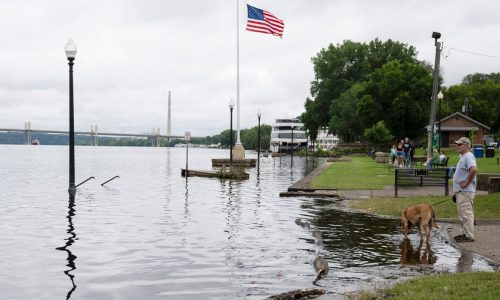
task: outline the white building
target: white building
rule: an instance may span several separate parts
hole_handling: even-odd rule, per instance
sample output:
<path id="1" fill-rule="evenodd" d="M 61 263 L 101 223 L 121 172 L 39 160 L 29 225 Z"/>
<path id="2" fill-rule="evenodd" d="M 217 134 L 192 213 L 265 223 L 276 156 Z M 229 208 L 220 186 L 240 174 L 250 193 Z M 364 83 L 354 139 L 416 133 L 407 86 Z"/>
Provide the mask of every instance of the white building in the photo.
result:
<path id="1" fill-rule="evenodd" d="M 334 148 L 338 145 L 339 141 L 339 139 L 336 135 L 330 134 L 329 134 L 327 129 L 325 128 L 320 128 L 322 129 L 318 130 L 318 134 L 315 143 L 316 148 L 319 149 L 326 150 L 330 150 Z"/>

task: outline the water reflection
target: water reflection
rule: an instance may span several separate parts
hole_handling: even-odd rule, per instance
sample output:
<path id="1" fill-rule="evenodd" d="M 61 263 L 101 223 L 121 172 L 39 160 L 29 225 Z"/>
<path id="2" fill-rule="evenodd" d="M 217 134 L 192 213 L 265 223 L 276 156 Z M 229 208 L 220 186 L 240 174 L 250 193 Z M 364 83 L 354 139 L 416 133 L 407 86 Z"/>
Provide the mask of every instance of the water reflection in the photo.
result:
<path id="1" fill-rule="evenodd" d="M 426 243 L 426 246 L 422 252 L 423 240 L 420 240 L 418 247 L 414 249 L 409 238 L 404 238 L 400 245 L 401 252 L 401 256 L 400 263 L 403 265 L 421 265 L 419 264 L 431 265 L 436 264 L 437 258 L 430 246 L 430 243 Z"/>
<path id="2" fill-rule="evenodd" d="M 311 222 L 322 234 L 322 244 L 329 254 L 336 253 L 336 260 L 341 259 L 345 260 L 349 266 L 390 265 L 400 257 L 393 250 L 397 247 L 388 237 L 398 233 L 397 226 L 391 221 L 364 214 L 355 214 L 335 209 L 331 205 L 331 201 L 327 200 L 315 199 L 315 207 L 325 206 L 325 209 L 318 211 Z"/>
<path id="3" fill-rule="evenodd" d="M 68 213 L 66 217 L 68 221 L 68 227 L 67 232 L 69 236 L 66 240 L 65 246 L 56 248 L 56 250 L 63 251 L 67 253 L 67 262 L 66 266 L 70 268 L 63 272 L 70 278 L 72 286 L 66 295 L 66 299 L 70 299 L 72 294 L 76 289 L 75 279 L 75 275 L 70 273 L 76 269 L 75 259 L 78 257 L 71 252 L 70 248 L 77 238 L 73 224 L 73 218 L 75 215 L 75 197 L 70 195 L 68 203 Z"/>
<path id="4" fill-rule="evenodd" d="M 188 176 L 186 176 L 185 179 L 185 197 L 184 214 L 184 218 L 186 221 L 189 217 L 189 193 Z"/>

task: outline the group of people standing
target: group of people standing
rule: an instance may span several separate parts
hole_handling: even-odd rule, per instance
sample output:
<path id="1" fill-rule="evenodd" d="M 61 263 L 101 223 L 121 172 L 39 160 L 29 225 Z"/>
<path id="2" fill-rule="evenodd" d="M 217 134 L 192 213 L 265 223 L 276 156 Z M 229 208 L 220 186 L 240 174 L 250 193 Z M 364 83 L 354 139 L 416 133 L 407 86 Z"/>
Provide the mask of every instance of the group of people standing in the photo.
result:
<path id="1" fill-rule="evenodd" d="M 390 153 L 391 159 L 392 164 L 394 165 L 397 158 L 397 166 L 401 168 L 404 167 L 409 167 L 412 165 L 413 159 L 415 152 L 415 148 L 413 144 L 408 138 L 403 139 L 397 145 L 393 145 Z"/>

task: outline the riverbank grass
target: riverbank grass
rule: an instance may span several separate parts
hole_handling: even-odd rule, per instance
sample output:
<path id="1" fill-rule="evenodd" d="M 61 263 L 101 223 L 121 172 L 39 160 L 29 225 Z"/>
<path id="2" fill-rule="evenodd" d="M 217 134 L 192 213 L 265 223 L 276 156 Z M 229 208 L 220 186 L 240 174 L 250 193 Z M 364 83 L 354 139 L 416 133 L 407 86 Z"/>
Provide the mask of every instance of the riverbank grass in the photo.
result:
<path id="1" fill-rule="evenodd" d="M 418 197 L 396 198 L 371 198 L 356 200 L 351 203 L 352 208 L 368 211 L 379 214 L 399 217 L 403 208 L 422 203 L 428 203 L 434 206 L 433 207 L 437 218 L 458 218 L 456 204 L 451 200 L 451 196 L 422 196 Z M 500 218 L 500 207 L 499 205 L 500 193 L 492 193 L 494 194 L 480 195 L 476 195 L 474 202 L 474 211 L 476 219 L 495 219 Z M 442 203 L 438 202 L 446 201 Z"/>
<path id="2" fill-rule="evenodd" d="M 392 185 L 394 182 L 394 172 L 393 168 L 385 164 L 377 163 L 371 158 L 367 156 L 365 157 L 351 157 L 351 162 L 335 162 L 312 181 L 309 186 L 311 188 L 331 188 L 349 190 L 360 189 L 358 190 L 371 189 L 375 190 L 382 189 L 386 185 Z"/>
<path id="3" fill-rule="evenodd" d="M 436 299 L 440 300 L 445 299 L 500 299 L 500 272 L 468 272 L 466 273 L 456 273 L 421 277 L 413 279 L 400 283 L 389 289 L 379 291 L 376 295 L 368 292 L 364 292 L 350 298 L 357 299 L 408 299 L 423 300 Z"/>
<path id="4" fill-rule="evenodd" d="M 312 181 L 309 186 L 311 188 L 327 188 L 345 190 L 381 190 L 385 186 L 394 185 L 394 167 L 390 165 L 376 162 L 368 156 L 358 157 L 352 156 L 350 162 L 335 162 Z M 477 162 L 479 173 L 500 173 L 500 165 L 497 165 L 496 158 L 477 158 Z M 456 166 L 459 159 L 458 154 L 455 149 L 445 149 L 446 155 L 450 157 L 448 167 Z M 417 164 L 416 168 L 426 168 Z M 452 181 L 450 178 L 450 185 Z M 496 157 L 498 157 L 498 151 Z"/>

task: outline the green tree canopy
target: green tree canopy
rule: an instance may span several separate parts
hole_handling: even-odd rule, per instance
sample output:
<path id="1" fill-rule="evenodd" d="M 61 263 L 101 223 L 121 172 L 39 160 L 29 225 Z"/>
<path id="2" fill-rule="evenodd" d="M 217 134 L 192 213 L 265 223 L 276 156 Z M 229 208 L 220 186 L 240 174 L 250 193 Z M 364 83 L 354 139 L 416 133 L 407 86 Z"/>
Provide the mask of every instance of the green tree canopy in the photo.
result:
<path id="1" fill-rule="evenodd" d="M 367 85 L 363 96 L 357 106 L 358 110 L 359 119 L 365 129 L 382 120 L 383 120 L 390 132 L 397 137 L 407 137 L 414 138 L 420 136 L 424 133 L 424 128 L 429 120 L 432 86 L 432 72 L 429 67 L 421 63 L 402 63 L 396 60 L 388 63 L 373 72 Z"/>
<path id="2" fill-rule="evenodd" d="M 497 133 L 500 129 L 500 73 L 483 74 L 479 73 L 475 73 L 464 77 L 461 84 L 454 85 L 448 88 L 443 90 L 444 97 L 441 106 L 441 118 L 455 112 L 462 112 L 462 107 L 465 103 L 472 107 L 472 111 L 467 113 L 472 118 L 490 127 L 492 133 Z"/>
<path id="3" fill-rule="evenodd" d="M 366 87 L 366 83 L 356 83 L 349 89 L 340 95 L 337 101 L 333 101 L 330 108 L 331 116 L 329 123 L 329 131 L 334 132 L 344 137 L 348 136 L 350 141 L 359 138 L 363 131 L 363 125 L 360 121 L 359 115 L 367 113 L 368 112 L 358 111 L 358 105 L 364 101 L 369 101 L 368 96 L 363 97 Z"/>
<path id="4" fill-rule="evenodd" d="M 251 128 L 242 130 L 241 132 L 241 140 L 243 145 L 245 149 L 257 149 L 258 133 L 258 126 L 256 126 Z M 270 149 L 270 138 L 272 126 L 263 124 L 265 125 L 261 125 L 261 149 Z"/>
<path id="5" fill-rule="evenodd" d="M 327 49 L 322 49 L 312 60 L 315 77 L 311 84 L 310 90 L 312 99 L 306 99 L 305 110 L 301 118 L 311 135 L 311 139 L 315 137 L 315 133 L 319 127 L 330 126 L 330 130 L 336 128 L 343 137 L 349 139 L 353 134 L 348 132 L 346 128 L 339 127 L 346 117 L 339 114 L 346 108 L 345 99 L 340 100 L 340 96 L 348 90 L 355 84 L 366 82 L 370 79 L 370 74 L 383 66 L 388 62 L 396 60 L 402 63 L 418 64 L 416 57 L 417 52 L 414 47 L 390 40 L 383 42 L 377 39 L 366 44 L 348 40 L 336 45 L 330 44 Z M 373 100 L 368 97 L 363 100 L 368 102 Z M 363 133 L 357 131 L 357 136 Z"/>

